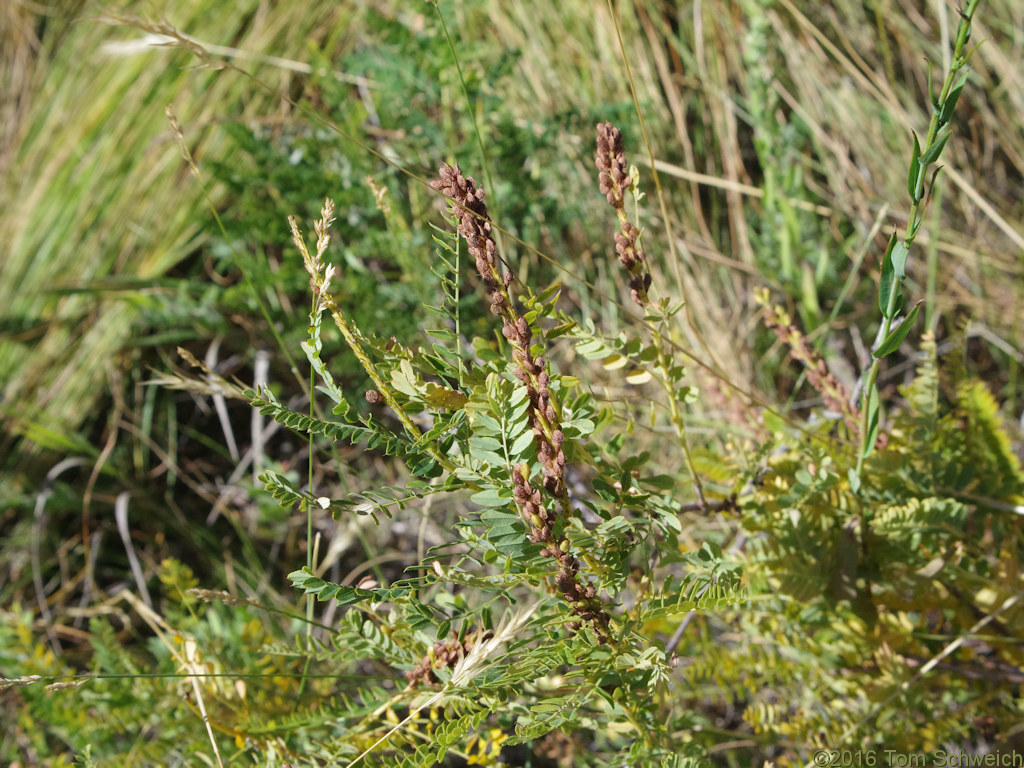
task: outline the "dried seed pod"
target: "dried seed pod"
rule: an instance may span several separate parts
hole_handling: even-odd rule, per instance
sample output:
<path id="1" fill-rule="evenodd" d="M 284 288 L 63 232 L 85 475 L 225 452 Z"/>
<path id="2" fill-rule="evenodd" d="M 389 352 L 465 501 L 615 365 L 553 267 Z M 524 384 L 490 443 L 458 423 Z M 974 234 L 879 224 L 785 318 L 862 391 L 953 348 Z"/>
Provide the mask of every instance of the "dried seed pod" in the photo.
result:
<path id="1" fill-rule="evenodd" d="M 549 443 L 545 441 L 540 444 L 538 455 L 539 460 L 544 464 L 549 463 L 553 457 L 552 449 Z"/>

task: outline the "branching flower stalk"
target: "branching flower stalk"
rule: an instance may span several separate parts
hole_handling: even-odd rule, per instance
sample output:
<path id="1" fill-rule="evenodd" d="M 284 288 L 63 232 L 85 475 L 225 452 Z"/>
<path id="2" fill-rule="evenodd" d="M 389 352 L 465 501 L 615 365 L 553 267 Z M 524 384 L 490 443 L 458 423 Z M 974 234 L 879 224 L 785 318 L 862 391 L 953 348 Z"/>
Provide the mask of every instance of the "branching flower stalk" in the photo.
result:
<path id="1" fill-rule="evenodd" d="M 625 207 L 627 193 L 632 194 L 633 183 L 626 161 L 621 133 L 612 123 L 602 123 L 597 126 L 596 166 L 599 172 L 599 188 L 616 212 L 620 229 L 614 236 L 618 260 L 630 275 L 629 284 L 631 298 L 647 312 L 655 308 L 648 294 L 652 279 L 643 249 L 639 244 L 640 232 L 637 226 L 629 220 Z M 651 326 L 653 346 L 656 351 L 657 379 L 667 395 L 670 419 L 677 436 L 701 509 L 706 505 L 703 487 L 690 450 L 685 424 L 674 386 L 672 354 L 663 339 L 666 321 L 664 311 L 660 310 L 654 313 L 660 318 L 656 325 Z"/>
<path id="2" fill-rule="evenodd" d="M 900 326 L 893 330 L 892 325 L 902 306 L 901 282 L 906 278 L 906 264 L 910 249 L 924 221 L 928 200 L 925 181 L 928 168 L 937 162 L 952 132 L 950 125 L 954 110 L 967 79 L 966 64 L 972 52 L 964 50 L 970 38 L 972 18 L 981 0 L 968 0 L 960 11 L 961 20 L 957 32 L 952 60 L 939 94 L 932 102 L 932 115 L 923 145 L 914 133 L 913 150 L 909 168 L 908 189 L 911 200 L 911 206 L 905 238 L 898 242 L 894 231 L 884 255 L 880 285 L 879 306 L 883 316 L 880 345 L 873 353 L 874 358 L 863 389 L 861 413 L 860 447 L 855 471 L 851 476 L 851 482 L 859 486 L 864 461 L 873 449 L 878 429 L 878 396 L 876 385 L 881 359 L 897 350 L 908 333 L 918 312 L 919 305 L 914 307 Z M 935 167 L 928 186 L 933 187 L 939 168 Z"/>
<path id="3" fill-rule="evenodd" d="M 411 438 L 418 441 L 422 433 L 397 400 L 390 385 L 383 379 L 363 347 L 357 334 L 349 324 L 343 312 L 330 294 L 330 285 L 335 269 L 334 265 L 325 265 L 323 258 L 330 240 L 329 228 L 333 220 L 334 202 L 328 198 L 323 206 L 321 217 L 313 224 L 317 237 L 315 256 L 309 252 L 294 216 L 288 218 L 294 244 L 302 255 L 305 267 L 310 276 L 310 285 L 314 298 L 312 318 L 318 317 L 323 311 L 328 311 L 353 353 L 373 382 L 385 403 L 391 408 Z M 424 446 L 438 464 L 451 473 L 456 467 L 432 443 Z"/>
<path id="4" fill-rule="evenodd" d="M 564 476 L 566 458 L 563 448 L 565 437 L 561 427 L 559 406 L 549 388 L 550 380 L 543 355 L 531 347 L 532 332 L 528 322 L 517 310 L 508 289 L 514 278 L 511 272 L 500 273 L 483 190 L 477 187 L 472 178 L 463 176 L 459 168 L 444 163 L 431 185 L 450 201 L 460 235 L 466 240 L 467 248 L 483 281 L 492 313 L 503 320 L 502 335 L 510 343 L 516 376 L 527 388 L 530 404 L 530 419 L 543 476 L 542 488 L 561 505 L 562 523 L 568 523 L 573 513 Z M 556 585 L 580 621 L 590 624 L 601 643 L 610 642 L 610 618 L 606 612 L 594 586 L 582 583 L 579 577 L 579 561 L 570 552 L 569 540 L 561 533 L 556 533 L 557 514 L 548 510 L 540 489 L 533 486 L 528 463 L 517 463 L 513 468 L 514 498 L 530 531 L 530 541 L 543 545 L 542 555 L 555 560 L 558 566 Z"/>

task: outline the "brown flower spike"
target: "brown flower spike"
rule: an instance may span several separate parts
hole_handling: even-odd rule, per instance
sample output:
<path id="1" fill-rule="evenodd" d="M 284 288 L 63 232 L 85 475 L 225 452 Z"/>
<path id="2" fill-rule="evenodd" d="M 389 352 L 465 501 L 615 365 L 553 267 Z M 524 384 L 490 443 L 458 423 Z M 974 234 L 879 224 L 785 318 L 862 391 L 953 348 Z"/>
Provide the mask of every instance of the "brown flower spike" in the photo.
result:
<path id="1" fill-rule="evenodd" d="M 788 313 L 782 307 L 772 306 L 766 289 L 755 296 L 755 301 L 766 309 L 763 321 L 767 327 L 773 331 L 781 342 L 789 348 L 791 357 L 804 366 L 808 384 L 820 393 L 825 406 L 835 412 L 842 414 L 844 421 L 854 435 L 859 432 L 860 411 L 852 403 L 845 389 L 830 370 L 821 355 L 810 346 L 805 335 L 792 321 Z"/>
<path id="2" fill-rule="evenodd" d="M 542 488 L 559 501 L 563 517 L 567 520 L 573 514 L 564 477 L 566 459 L 558 406 L 549 390 L 550 376 L 546 371 L 544 357 L 531 349 L 532 332 L 528 322 L 519 314 L 507 290 L 514 278 L 511 272 L 501 273 L 483 192 L 470 177 L 464 177 L 459 168 L 444 164 L 439 171 L 439 178 L 430 184 L 449 199 L 457 222 L 457 229 L 466 241 L 468 250 L 484 283 L 491 312 L 503 319 L 502 334 L 511 346 L 516 377 L 528 388 L 531 425 L 543 474 Z M 542 554 L 557 562 L 556 586 L 581 621 L 590 623 L 602 643 L 609 642 L 609 620 L 593 586 L 581 584 L 578 576 L 579 561 L 569 553 L 569 541 L 554 532 L 558 514 L 547 510 L 542 492 L 531 484 L 528 464 L 516 464 L 513 471 L 514 498 L 530 531 L 530 541 L 543 545 Z"/>
<path id="3" fill-rule="evenodd" d="M 651 283 L 651 276 L 645 265 L 645 255 L 639 244 L 639 230 L 626 216 L 625 199 L 630 183 L 623 146 L 623 135 L 610 122 L 597 125 L 597 142 L 596 165 L 599 172 L 599 188 L 616 211 L 620 224 L 620 231 L 614 235 L 618 260 L 630 275 L 629 287 L 632 299 L 643 307 L 649 302 L 648 293 Z"/>
<path id="4" fill-rule="evenodd" d="M 548 388 L 549 379 L 542 356 L 531 354 L 532 332 L 528 323 L 517 311 L 508 292 L 513 277 L 511 271 L 502 275 L 498 266 L 496 250 L 482 190 L 477 188 L 473 179 L 462 175 L 459 168 L 444 164 L 439 170 L 439 179 L 431 182 L 431 186 L 451 200 L 453 212 L 458 220 L 458 232 L 465 238 L 469 252 L 484 283 L 491 312 L 503 319 L 502 335 L 512 346 L 516 377 L 527 387 L 531 404 L 531 419 L 544 476 L 543 484 L 546 490 L 561 501 L 563 513 L 568 516 L 570 510 L 564 479 L 565 457 L 561 447 L 565 437 L 561 431 L 557 406 Z"/>

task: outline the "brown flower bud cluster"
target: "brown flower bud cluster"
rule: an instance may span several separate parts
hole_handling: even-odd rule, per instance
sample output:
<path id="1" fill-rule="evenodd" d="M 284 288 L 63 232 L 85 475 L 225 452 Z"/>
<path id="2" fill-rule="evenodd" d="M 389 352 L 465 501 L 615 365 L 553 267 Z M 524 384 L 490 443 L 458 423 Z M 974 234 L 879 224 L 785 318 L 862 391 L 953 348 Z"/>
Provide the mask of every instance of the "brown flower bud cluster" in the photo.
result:
<path id="1" fill-rule="evenodd" d="M 560 549 L 548 546 L 541 553 L 555 558 L 559 564 L 559 570 L 556 579 L 556 586 L 580 621 L 571 623 L 570 628 L 575 631 L 584 623 L 590 624 L 597 636 L 599 644 L 611 643 L 610 620 L 601 601 L 597 596 L 595 587 L 589 584 L 584 585 L 579 578 L 579 560 Z"/>
<path id="2" fill-rule="evenodd" d="M 453 630 L 451 638 L 443 642 L 439 641 L 435 643 L 430 651 L 413 669 L 406 672 L 405 676 L 411 686 L 422 684 L 432 684 L 440 682 L 433 670 L 444 667 L 454 668 L 459 661 L 479 642 L 483 642 L 493 637 L 493 632 L 488 630 L 481 633 L 477 632 L 464 640 L 460 641 Z"/>
<path id="3" fill-rule="evenodd" d="M 451 202 L 453 212 L 458 220 L 457 229 L 466 241 L 469 254 L 473 257 L 478 271 L 483 280 L 493 314 L 508 316 L 515 314 L 508 297 L 506 280 L 510 283 L 512 279 L 511 272 L 503 278 L 499 272 L 496 255 L 496 245 L 491 232 L 491 223 L 489 219 L 482 189 L 477 188 L 472 178 L 463 176 L 458 166 L 453 167 L 445 163 L 439 170 L 439 178 L 430 182 L 431 186 L 446 196 Z"/>
<path id="4" fill-rule="evenodd" d="M 651 283 L 651 276 L 645 266 L 645 255 L 638 242 L 640 232 L 636 226 L 628 220 L 625 210 L 625 198 L 630 182 L 623 146 L 623 135 L 610 122 L 597 125 L 597 142 L 596 165 L 599 172 L 600 190 L 615 209 L 620 222 L 620 231 L 614 234 L 618 260 L 630 275 L 629 287 L 633 300 L 642 306 L 648 302 L 648 293 Z"/>
<path id="5" fill-rule="evenodd" d="M 532 487 L 529 478 L 529 467 L 525 464 L 521 463 L 515 465 L 513 472 L 514 492 L 514 497 L 526 523 L 530 528 L 530 541 L 534 543 L 554 542 L 553 528 L 555 521 L 555 515 L 547 510 L 544 503 L 541 491 Z"/>
<path id="6" fill-rule="evenodd" d="M 526 386 L 530 402 L 531 425 L 543 474 L 543 489 L 560 502 L 563 515 L 567 518 L 572 512 L 564 477 L 566 458 L 563 448 L 565 439 L 557 407 L 549 392 L 550 378 L 542 355 L 534 356 L 531 350 L 532 331 L 526 319 L 519 315 L 507 290 L 513 279 L 511 272 L 501 275 L 483 193 L 471 178 L 463 176 L 459 168 L 444 164 L 439 171 L 439 178 L 430 184 L 449 199 L 458 222 L 458 231 L 464 238 L 485 286 L 492 313 L 503 318 L 502 334 L 512 348 L 516 377 Z M 579 563 L 569 552 L 569 541 L 554 532 L 557 514 L 547 510 L 541 490 L 533 487 L 530 481 L 528 464 L 517 464 L 513 470 L 514 498 L 530 531 L 530 541 L 543 545 L 542 554 L 555 560 L 558 566 L 557 587 L 581 621 L 591 624 L 601 642 L 610 642 L 609 619 L 593 586 L 582 584 L 578 577 Z"/>
<path id="7" fill-rule="evenodd" d="M 544 474 L 544 487 L 553 496 L 562 500 L 563 511 L 568 515 L 568 505 L 564 479 L 565 456 L 562 450 L 564 436 L 560 428 L 558 413 L 548 388 L 550 381 L 543 356 L 531 354 L 532 331 L 526 319 L 519 315 L 508 293 L 513 273 L 507 272 L 503 277 L 499 272 L 494 241 L 482 190 L 478 188 L 471 177 L 464 177 L 459 168 L 444 164 L 439 171 L 439 179 L 431 182 L 431 186 L 451 200 L 453 212 L 458 220 L 458 231 L 466 240 L 469 253 L 474 259 L 486 289 L 492 313 L 503 318 L 502 334 L 512 346 L 516 377 L 527 387 L 531 404 L 532 426 Z"/>
<path id="8" fill-rule="evenodd" d="M 544 544 L 541 554 L 556 561 L 558 569 L 555 581 L 557 588 L 581 621 L 592 624 L 601 643 L 609 641 L 609 620 L 593 586 L 581 583 L 578 573 L 579 561 L 569 553 L 568 539 L 557 540 L 553 528 L 555 516 L 545 508 L 541 492 L 533 488 L 529 479 L 529 470 L 526 464 L 517 464 L 513 470 L 514 497 L 531 529 L 530 538 L 531 542 Z M 578 622 L 574 628 L 578 629 Z"/>
<path id="9" fill-rule="evenodd" d="M 533 360 L 532 368 L 533 376 L 526 375 L 531 369 L 525 366 L 517 365 L 516 375 L 527 387 L 531 403 L 531 412 L 534 416 L 532 426 L 535 443 L 538 447 L 538 458 L 541 464 L 544 477 L 543 486 L 552 496 L 567 502 L 567 494 L 564 476 L 564 471 L 567 460 L 562 447 L 565 439 L 548 387 L 550 380 L 549 375 L 543 369 L 543 359 L 538 357 Z M 564 502 L 563 511 L 567 516 L 569 512 L 568 504 Z"/>
<path id="10" fill-rule="evenodd" d="M 825 407 L 843 416 L 844 421 L 854 434 L 859 432 L 859 411 L 852 403 L 844 387 L 831 372 L 822 356 L 809 345 L 803 332 L 794 324 L 786 311 L 780 307 L 767 308 L 764 319 L 765 325 L 774 332 L 779 340 L 789 348 L 791 356 L 804 366 L 808 382 L 822 397 Z"/>

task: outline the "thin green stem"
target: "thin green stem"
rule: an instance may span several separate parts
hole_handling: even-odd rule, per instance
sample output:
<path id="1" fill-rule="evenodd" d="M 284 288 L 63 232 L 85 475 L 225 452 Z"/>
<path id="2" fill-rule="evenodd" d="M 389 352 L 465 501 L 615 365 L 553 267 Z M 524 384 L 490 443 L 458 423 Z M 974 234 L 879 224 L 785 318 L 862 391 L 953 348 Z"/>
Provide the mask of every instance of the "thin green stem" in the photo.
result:
<path id="1" fill-rule="evenodd" d="M 387 405 L 392 409 L 412 439 L 419 439 L 423 434 L 397 401 L 393 392 L 377 371 L 375 366 L 368 356 L 348 322 L 343 312 L 331 297 L 324 297 L 323 305 L 330 313 L 336 324 L 353 353 L 380 392 Z"/>
<path id="2" fill-rule="evenodd" d="M 397 400 L 391 388 L 384 380 L 362 346 L 357 335 L 350 326 L 342 311 L 331 297 L 323 296 L 321 305 L 328 310 L 353 353 L 375 385 L 385 402 L 393 411 L 411 438 L 418 440 L 422 437 L 422 433 Z M 456 466 L 432 444 L 426 444 L 425 449 L 440 466 L 450 473 L 455 472 Z"/>
<path id="3" fill-rule="evenodd" d="M 314 572 L 313 551 L 313 509 L 307 498 L 304 502 L 306 514 L 306 565 L 309 572 Z M 307 647 L 312 654 L 312 635 L 315 597 L 311 592 L 307 595 L 306 608 L 306 639 Z M 307 480 L 307 487 L 312 494 L 313 488 L 313 474 L 314 440 L 313 433 L 311 430 L 308 434 Z M 310 365 L 309 376 L 309 416 L 311 420 L 315 418 L 315 400 L 313 396 L 315 389 L 315 371 Z M 306 657 L 299 689 L 299 697 L 303 694 L 307 680 L 306 676 L 310 669 L 312 661 L 312 655 Z M 317 303 L 314 296 L 311 303 L 311 312 L 317 312 Z"/>
<path id="4" fill-rule="evenodd" d="M 669 406 L 670 420 L 676 432 L 688 471 L 694 483 L 695 491 L 699 505 L 703 509 L 706 504 L 703 487 L 691 453 L 685 423 L 679 406 L 670 371 L 671 367 L 671 361 L 666 353 L 662 337 L 661 328 L 653 330 L 653 340 L 654 346 L 657 351 L 657 366 L 660 372 L 659 380 L 662 387 L 666 393 Z"/>
<path id="5" fill-rule="evenodd" d="M 925 314 L 925 328 L 930 331 L 934 331 L 937 320 L 935 309 L 938 275 L 938 232 L 941 222 L 942 187 L 934 191 L 935 199 L 935 204 L 932 235 L 927 245 L 927 272 Z"/>

